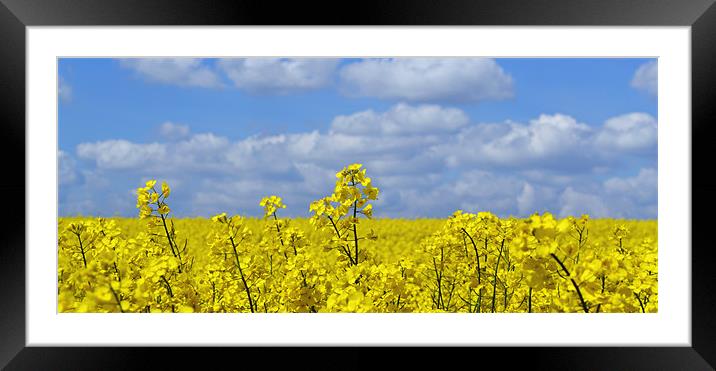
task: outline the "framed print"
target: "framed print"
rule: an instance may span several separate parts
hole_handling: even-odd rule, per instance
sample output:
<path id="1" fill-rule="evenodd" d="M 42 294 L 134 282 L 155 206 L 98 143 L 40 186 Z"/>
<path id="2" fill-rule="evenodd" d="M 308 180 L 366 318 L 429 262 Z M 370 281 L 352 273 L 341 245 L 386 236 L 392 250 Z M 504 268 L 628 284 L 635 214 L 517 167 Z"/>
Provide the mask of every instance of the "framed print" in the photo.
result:
<path id="1" fill-rule="evenodd" d="M 338 17 L 345 26 L 332 25 L 305 10 L 286 17 L 243 3 L 199 9 L 189 3 L 147 4 L 4 1 L 0 11 L 5 51 L 0 74 L 4 92 L 3 117 L 7 132 L 6 230 L 2 253 L 2 361 L 9 369 L 131 367 L 144 358 L 154 367 L 191 359 L 320 357 L 328 346 L 338 358 L 372 358 L 371 352 L 406 352 L 397 346 L 458 346 L 472 357 L 497 356 L 521 367 L 636 369 L 667 368 L 711 369 L 714 363 L 713 281 L 706 239 L 710 183 L 705 177 L 711 133 L 715 8 L 712 1 L 674 2 L 464 3 L 440 8 L 424 3 L 378 5 Z M 170 346 L 158 354 L 140 347 Z M 12 161 L 24 151 L 25 161 Z"/>

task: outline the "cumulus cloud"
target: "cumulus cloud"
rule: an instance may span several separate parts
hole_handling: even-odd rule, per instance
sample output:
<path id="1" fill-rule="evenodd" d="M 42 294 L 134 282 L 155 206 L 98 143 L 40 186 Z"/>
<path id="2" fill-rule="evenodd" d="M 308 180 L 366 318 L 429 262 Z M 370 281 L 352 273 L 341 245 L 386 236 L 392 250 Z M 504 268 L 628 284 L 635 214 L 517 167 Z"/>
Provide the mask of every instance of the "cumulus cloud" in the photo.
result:
<path id="1" fill-rule="evenodd" d="M 657 120 L 646 113 L 630 113 L 608 119 L 602 126 L 592 126 L 579 122 L 573 117 L 558 113 L 550 115 L 544 114 L 526 124 L 509 121 L 498 123 L 484 123 L 467 126 L 458 132 L 454 140 L 433 149 L 445 157 L 449 166 L 456 167 L 471 165 L 477 165 L 492 168 L 510 168 L 532 171 L 540 169 L 535 173 L 545 175 L 544 170 L 557 170 L 563 173 L 551 174 L 556 180 L 563 176 L 565 172 L 601 172 L 609 170 L 609 164 L 627 155 L 653 155 L 657 147 Z"/>
<path id="2" fill-rule="evenodd" d="M 641 168 L 638 173 L 632 176 L 620 177 L 612 177 L 600 184 L 596 181 L 589 184 L 581 184 L 578 190 L 569 185 L 560 196 L 560 216 L 577 215 L 584 213 L 597 217 L 626 218 L 630 219 L 639 218 L 658 218 L 658 195 L 657 191 L 658 183 L 656 168 Z"/>
<path id="3" fill-rule="evenodd" d="M 347 95 L 411 101 L 476 102 L 492 99 L 505 99 L 514 96 L 513 79 L 493 59 L 479 58 L 396 58 L 392 59 L 368 59 L 346 65 L 340 72 L 341 90 Z"/>
<path id="4" fill-rule="evenodd" d="M 188 125 L 173 123 L 168 121 L 163 123 L 159 127 L 159 134 L 165 139 L 171 140 L 175 140 L 185 138 L 189 135 L 190 129 Z"/>
<path id="5" fill-rule="evenodd" d="M 428 105 L 412 106 L 402 103 L 394 106 L 389 110 L 383 113 L 377 113 L 372 110 L 364 111 L 345 116 L 339 116 L 334 119 L 331 126 L 332 133 L 352 135 L 380 134 L 387 135 L 402 135 L 440 133 L 447 133 L 454 132 L 468 124 L 469 119 L 463 111 L 453 108 L 446 108 L 436 105 Z"/>
<path id="6" fill-rule="evenodd" d="M 566 188 L 560 197 L 561 208 L 559 214 L 560 217 L 572 216 L 576 216 L 584 214 L 588 214 L 592 217 L 600 218 L 609 216 L 609 210 L 605 203 L 599 195 L 592 193 L 581 192 L 574 189 L 571 186 Z"/>
<path id="7" fill-rule="evenodd" d="M 548 186 L 528 184 L 518 173 L 504 173 L 482 170 L 466 170 L 453 176 L 443 172 L 420 177 L 413 174 L 400 177 L 373 177 L 382 184 L 381 199 L 375 205 L 381 216 L 400 217 L 421 216 L 446 217 L 459 209 L 470 212 L 489 211 L 502 216 L 525 216 L 538 212 L 558 210 L 558 188 Z"/>
<path id="8" fill-rule="evenodd" d="M 525 215 L 529 214 L 535 211 L 535 203 L 536 199 L 534 187 L 529 184 L 530 183 L 525 182 L 522 189 L 521 193 L 517 197 L 517 202 L 518 210 L 520 214 Z"/>
<path id="9" fill-rule="evenodd" d="M 290 92 L 319 89 L 332 83 L 334 72 L 339 62 L 339 59 L 324 58 L 320 59 L 310 58 L 297 58 L 293 59 L 279 58 L 253 58 L 239 59 L 219 59 L 218 66 L 238 88 L 254 93 L 272 93 L 285 94 Z"/>
<path id="10" fill-rule="evenodd" d="M 61 76 L 60 75 L 58 82 L 58 95 L 60 102 L 66 102 L 64 103 L 71 101 L 72 97 L 72 88 L 70 84 L 66 82 L 66 80 Z"/>
<path id="11" fill-rule="evenodd" d="M 596 138 L 596 145 L 605 151 L 616 150 L 624 152 L 634 152 L 639 153 L 655 151 L 657 146 L 658 132 L 657 122 L 655 118 L 645 113 L 631 113 L 619 116 L 607 120 Z"/>
<path id="12" fill-rule="evenodd" d="M 526 123 L 472 123 L 460 109 L 431 105 L 411 105 L 402 103 L 380 112 L 370 110 L 336 117 L 328 130 L 232 139 L 211 133 L 187 133 L 185 138 L 155 143 L 134 143 L 122 139 L 80 144 L 76 149 L 77 157 L 92 166 L 97 177 L 122 169 L 129 190 L 148 177 L 172 179 L 183 185 L 176 192 L 177 211 L 182 209 L 187 215 L 208 215 L 214 212 L 259 213 L 258 200 L 268 194 L 280 194 L 289 206 L 287 215 L 307 215 L 307 204 L 332 192 L 336 171 L 352 162 L 363 163 L 382 192 L 376 205 L 376 216 L 408 217 L 423 216 L 445 217 L 458 208 L 471 211 L 489 210 L 502 215 L 528 215 L 534 212 L 552 211 L 562 216 L 585 213 L 595 216 L 654 217 L 656 208 L 656 171 L 650 167 L 626 177 L 609 176 L 620 163 L 608 161 L 612 156 L 622 160 L 644 156 L 633 151 L 637 147 L 620 142 L 621 130 L 649 120 L 616 117 L 600 126 L 590 126 L 563 114 L 542 115 Z M 606 132 L 615 137 L 615 145 L 606 156 L 600 140 Z M 127 210 L 134 213 L 131 202 Z"/>
<path id="13" fill-rule="evenodd" d="M 623 178 L 617 177 L 610 178 L 604 182 L 604 188 L 609 195 L 629 198 L 632 200 L 640 203 L 649 202 L 656 199 L 657 195 L 658 179 L 658 175 L 656 169 L 649 168 L 645 168 L 640 170 L 636 176 Z"/>
<path id="14" fill-rule="evenodd" d="M 562 168 L 580 163 L 591 164 L 592 160 L 586 159 L 589 154 L 583 150 L 589 147 L 594 130 L 586 124 L 577 122 L 574 118 L 561 114 L 542 115 L 526 124 L 508 121 L 503 123 L 492 123 L 473 125 L 460 132 L 456 138 L 456 143 L 447 143 L 436 149 L 448 158 L 448 164 L 454 167 L 475 164 L 492 167 L 517 167 L 534 166 L 540 168 Z"/>
<path id="15" fill-rule="evenodd" d="M 339 90 L 348 96 L 367 97 L 414 102 L 438 101 L 445 102 L 474 102 L 512 98 L 514 94 L 513 79 L 491 58 L 419 58 L 365 59 L 345 65 L 339 71 L 340 58 L 272 58 L 254 57 L 249 58 L 230 58 L 218 59 L 214 65 L 197 58 L 133 58 L 120 60 L 120 66 L 133 70 L 138 76 L 152 82 L 181 86 L 212 88 L 224 86 L 223 79 L 229 79 L 236 88 L 255 94 L 286 94 L 314 90 L 333 85 L 338 75 Z"/>
<path id="16" fill-rule="evenodd" d="M 166 145 L 158 143 L 144 144 L 139 144 L 119 139 L 121 140 L 113 140 L 101 141 L 93 143 L 82 143 L 77 146 L 77 154 L 80 158 L 94 160 L 98 168 L 103 169 L 130 169 L 145 166 L 163 158 L 166 152 Z"/>
<path id="17" fill-rule="evenodd" d="M 583 123 L 579 123 L 572 117 L 560 114 L 553 115 L 540 115 L 537 119 L 530 121 L 529 125 L 509 124 L 509 130 L 502 135 L 491 139 L 483 148 L 484 154 L 496 162 L 524 161 L 533 159 L 542 160 L 582 147 L 591 131 L 590 127 Z"/>
<path id="18" fill-rule="evenodd" d="M 200 59 L 192 58 L 134 58 L 130 59 L 120 59 L 121 66 L 135 71 L 136 74 L 150 81 L 165 84 L 181 86 L 199 87 L 206 88 L 214 88 L 222 86 L 221 79 L 217 73 Z"/>
<path id="19" fill-rule="evenodd" d="M 70 154 L 64 151 L 60 150 L 58 152 L 58 182 L 60 186 L 74 183 L 78 177 L 76 169 L 76 165 L 75 161 Z"/>
<path id="20" fill-rule="evenodd" d="M 656 60 L 641 65 L 636 71 L 631 81 L 631 86 L 636 89 L 644 91 L 652 95 L 656 96 L 658 92 L 658 65 Z"/>

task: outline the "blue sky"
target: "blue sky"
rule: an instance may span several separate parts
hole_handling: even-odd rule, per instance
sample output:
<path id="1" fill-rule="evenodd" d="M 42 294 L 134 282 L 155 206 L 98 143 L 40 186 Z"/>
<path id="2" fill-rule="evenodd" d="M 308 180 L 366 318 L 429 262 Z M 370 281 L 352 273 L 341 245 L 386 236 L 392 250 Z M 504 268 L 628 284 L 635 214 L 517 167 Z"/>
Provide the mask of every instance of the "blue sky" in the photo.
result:
<path id="1" fill-rule="evenodd" d="M 309 202 L 331 193 L 335 171 L 353 162 L 363 162 L 381 193 L 374 214 L 387 217 L 445 217 L 458 209 L 521 216 L 547 211 L 563 216 L 585 213 L 598 217 L 657 218 L 657 62 L 649 59 L 495 59 L 471 58 L 327 59 L 69 59 L 59 60 L 59 215 L 136 216 L 133 191 L 148 179 L 168 180 L 173 189 L 170 205 L 177 216 L 208 216 L 221 212 L 258 216 L 260 197 L 272 194 L 282 196 L 288 206 L 284 215 L 307 216 Z"/>

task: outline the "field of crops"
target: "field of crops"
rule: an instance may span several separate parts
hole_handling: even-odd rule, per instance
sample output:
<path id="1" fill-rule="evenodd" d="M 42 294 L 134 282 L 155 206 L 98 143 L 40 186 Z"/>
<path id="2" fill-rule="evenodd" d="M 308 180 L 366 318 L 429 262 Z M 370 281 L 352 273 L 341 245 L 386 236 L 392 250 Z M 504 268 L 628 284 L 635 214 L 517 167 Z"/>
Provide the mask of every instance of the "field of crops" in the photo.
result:
<path id="1" fill-rule="evenodd" d="M 501 219 L 490 213 L 457 211 L 447 220 L 423 219 L 414 220 L 374 219 L 372 202 L 380 194 L 360 164 L 353 164 L 337 173 L 336 187 L 329 196 L 307 205 L 313 216 L 309 219 L 288 219 L 281 216 L 284 206 L 280 197 L 270 196 L 258 201 L 266 212 L 263 219 L 219 214 L 212 218 L 178 219 L 171 217 L 171 187 L 151 181 L 137 191 L 138 218 L 60 218 L 58 228 L 58 312 L 473 312 L 657 312 L 657 222 L 595 219 L 582 216 L 557 219 L 547 212 L 522 219 Z"/>

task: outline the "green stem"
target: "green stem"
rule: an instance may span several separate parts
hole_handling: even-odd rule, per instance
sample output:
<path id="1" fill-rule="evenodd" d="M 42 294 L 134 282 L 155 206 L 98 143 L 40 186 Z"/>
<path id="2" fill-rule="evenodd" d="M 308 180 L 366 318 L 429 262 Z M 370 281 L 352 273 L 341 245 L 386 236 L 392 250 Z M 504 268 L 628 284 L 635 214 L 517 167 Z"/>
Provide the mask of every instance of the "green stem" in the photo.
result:
<path id="1" fill-rule="evenodd" d="M 502 251 L 504 247 L 504 243 L 505 241 L 503 238 L 500 248 L 497 261 L 495 268 L 493 280 L 493 294 L 492 299 L 491 312 L 494 313 L 495 311 L 496 298 L 496 294 L 497 278 L 500 261 L 502 255 Z"/>
<path id="2" fill-rule="evenodd" d="M 346 246 L 341 246 L 341 248 L 345 254 L 346 254 L 352 266 L 356 264 L 353 259 L 348 247 L 348 244 L 344 245 Z M 339 240 L 343 241 L 342 240 L 341 234 L 337 227 L 336 223 L 330 215 L 327 215 L 327 217 L 332 224 L 333 227 Z"/>
<path id="3" fill-rule="evenodd" d="M 240 264 L 239 257 L 237 250 L 236 245 L 234 241 L 233 236 L 229 236 L 231 242 L 238 270 L 240 274 L 240 277 L 245 287 L 245 291 L 246 291 L 250 307 L 251 312 L 254 313 L 254 305 L 250 290 L 244 275 Z"/>
<path id="4" fill-rule="evenodd" d="M 119 307 L 121 313 L 124 313 L 124 309 L 123 311 L 121 304 L 121 301 L 118 295 L 114 289 L 112 288 L 111 283 L 109 286 L 112 293 Z"/>
<path id="5" fill-rule="evenodd" d="M 605 275 L 602 275 L 601 278 L 601 292 L 603 295 L 605 288 Z M 597 307 L 596 312 L 599 313 L 601 308 L 601 303 L 597 305 Z"/>
<path id="6" fill-rule="evenodd" d="M 504 285 L 504 281 L 503 283 L 504 291 L 504 309 L 505 313 L 507 311 L 508 301 L 508 291 L 507 286 Z"/>
<path id="7" fill-rule="evenodd" d="M 571 282 L 577 293 L 580 300 L 580 302 L 585 313 L 589 313 L 589 310 L 583 298 L 583 296 L 580 289 L 575 280 L 571 277 L 570 273 L 560 259 L 553 253 L 549 254 L 554 258 L 561 267 L 565 273 L 567 277 L 569 277 Z"/>
<path id="8" fill-rule="evenodd" d="M 529 290 L 528 301 L 528 313 L 531 313 L 532 311 L 532 289 L 530 286 Z"/>
<path id="9" fill-rule="evenodd" d="M 358 241 L 357 232 L 357 228 L 355 222 L 353 225 L 354 238 L 355 250 L 355 265 L 358 265 L 359 261 L 359 255 L 358 257 L 359 252 Z"/>
<path id="10" fill-rule="evenodd" d="M 175 245 L 168 230 L 168 229 L 164 215 L 160 214 L 165 232 L 166 237 L 172 253 L 174 257 L 179 259 L 179 263 L 178 270 L 180 274 L 182 271 L 181 265 L 182 265 L 181 257 L 178 250 L 179 250 L 177 245 L 175 253 Z"/>
<path id="11" fill-rule="evenodd" d="M 634 295 L 638 301 L 642 311 L 642 313 L 645 313 L 645 308 L 643 303 L 641 299 L 637 293 L 634 293 Z"/>
<path id="12" fill-rule="evenodd" d="M 437 268 L 437 264 L 435 258 L 433 258 L 434 271 L 435 271 L 437 286 L 438 291 L 437 295 L 438 295 L 436 303 L 437 309 L 442 309 L 442 288 L 441 290 L 442 283 L 442 279 L 441 281 L 442 276 L 441 272 L 439 273 Z"/>
<path id="13" fill-rule="evenodd" d="M 470 240 L 474 250 L 476 254 L 477 272 L 478 284 L 482 283 L 481 282 L 481 269 L 480 265 L 479 254 L 476 244 L 471 235 L 467 232 L 465 228 L 461 228 L 464 233 L 469 239 Z"/>
<path id="14" fill-rule="evenodd" d="M 76 233 L 76 235 L 78 239 L 80 250 L 85 268 L 87 267 L 87 263 L 86 259 L 85 252 L 80 235 L 80 233 Z"/>
<path id="15" fill-rule="evenodd" d="M 121 275 L 116 263 L 117 262 L 113 262 L 114 267 L 115 271 L 116 274 L 119 282 L 121 283 Z"/>
<path id="16" fill-rule="evenodd" d="M 353 231 L 354 235 L 355 253 L 355 265 L 358 265 L 359 261 L 359 249 L 357 231 L 357 226 L 356 222 L 357 214 L 357 201 L 358 200 L 354 201 L 353 220 Z M 352 182 L 354 187 L 355 185 L 355 181 L 353 180 Z"/>
<path id="17" fill-rule="evenodd" d="M 171 286 L 167 279 L 162 275 L 161 278 L 165 284 L 169 296 L 172 298 L 174 297 L 173 292 L 171 288 Z M 176 312 L 174 304 L 172 304 L 172 311 L 174 314 L 175 310 Z"/>
<path id="18" fill-rule="evenodd" d="M 273 215 L 277 232 L 281 245 L 284 246 L 284 243 L 282 238 L 280 229 L 277 216 L 275 211 L 274 210 Z"/>

